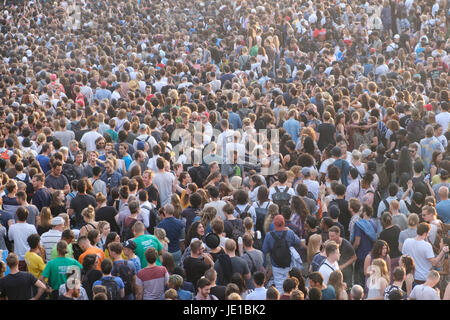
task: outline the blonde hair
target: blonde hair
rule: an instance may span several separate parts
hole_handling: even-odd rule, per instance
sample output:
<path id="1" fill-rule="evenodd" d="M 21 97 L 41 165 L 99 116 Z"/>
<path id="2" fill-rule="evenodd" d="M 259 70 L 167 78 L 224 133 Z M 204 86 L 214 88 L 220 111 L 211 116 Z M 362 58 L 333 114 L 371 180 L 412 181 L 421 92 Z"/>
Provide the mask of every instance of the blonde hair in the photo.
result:
<path id="1" fill-rule="evenodd" d="M 95 210 L 93 206 L 91 205 L 89 205 L 89 206 L 84 209 L 83 209 L 81 213 L 83 217 L 85 217 L 90 220 L 93 220 L 95 217 Z"/>
<path id="2" fill-rule="evenodd" d="M 65 230 L 70 229 L 70 218 L 68 214 L 66 213 L 60 213 L 58 216 L 64 219 L 64 228 Z"/>
<path id="3" fill-rule="evenodd" d="M 271 224 L 274 218 L 279 212 L 279 208 L 277 204 L 271 204 L 268 208 L 264 224 L 264 229 L 265 233 L 268 233 L 269 231 L 270 224 Z"/>
<path id="4" fill-rule="evenodd" d="M 339 301 L 339 299 L 344 289 L 343 286 L 343 275 L 341 271 L 342 270 L 335 270 L 330 274 L 328 282 L 328 285 L 332 285 L 336 292 L 336 296 Z"/>
<path id="5" fill-rule="evenodd" d="M 240 188 L 242 183 L 242 178 L 238 176 L 233 176 L 230 181 L 231 186 L 235 189 L 235 190 Z"/>
<path id="6" fill-rule="evenodd" d="M 312 264 L 312 260 L 315 254 L 320 251 L 320 247 L 322 242 L 322 236 L 319 234 L 313 234 L 309 239 L 307 251 L 307 261 Z"/>
<path id="7" fill-rule="evenodd" d="M 164 242 L 168 243 L 170 242 L 168 238 L 166 236 L 166 231 L 164 229 L 160 228 L 155 228 L 154 230 L 154 234 L 160 241 L 164 241 Z"/>
<path id="8" fill-rule="evenodd" d="M 40 225 L 47 228 L 48 227 L 52 228 L 51 227 L 51 224 L 53 216 L 52 217 L 51 210 L 47 207 L 43 207 L 41 210 L 39 217 L 40 217 Z"/>
<path id="9" fill-rule="evenodd" d="M 104 220 L 100 221 L 98 223 L 98 229 L 100 233 L 102 233 L 104 228 L 106 227 L 104 226 L 110 225 L 109 222 L 108 222 Z"/>
<path id="10" fill-rule="evenodd" d="M 379 269 L 381 273 L 381 277 L 383 277 L 387 282 L 388 283 L 390 282 L 390 278 L 386 262 L 383 259 L 379 258 L 378 259 L 374 259 L 372 262 L 372 265 L 377 266 Z"/>

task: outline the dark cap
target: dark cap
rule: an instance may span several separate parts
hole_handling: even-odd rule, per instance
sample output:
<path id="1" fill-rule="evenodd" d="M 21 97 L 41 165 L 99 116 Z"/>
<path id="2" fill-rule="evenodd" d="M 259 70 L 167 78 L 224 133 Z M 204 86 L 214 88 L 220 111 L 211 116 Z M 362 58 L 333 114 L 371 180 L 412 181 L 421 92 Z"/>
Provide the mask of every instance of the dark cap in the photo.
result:
<path id="1" fill-rule="evenodd" d="M 214 233 L 209 233 L 205 238 L 205 243 L 208 248 L 213 249 L 217 248 L 218 247 L 220 243 L 220 239 L 219 236 Z"/>
<path id="2" fill-rule="evenodd" d="M 125 248 L 132 249 L 130 250 L 135 251 L 137 247 L 137 244 L 132 240 L 128 240 L 123 243 L 123 247 Z"/>
<path id="3" fill-rule="evenodd" d="M 342 152 L 340 148 L 337 146 L 336 146 L 332 148 L 330 153 L 332 153 L 330 154 L 334 157 L 340 157 L 342 156 Z"/>

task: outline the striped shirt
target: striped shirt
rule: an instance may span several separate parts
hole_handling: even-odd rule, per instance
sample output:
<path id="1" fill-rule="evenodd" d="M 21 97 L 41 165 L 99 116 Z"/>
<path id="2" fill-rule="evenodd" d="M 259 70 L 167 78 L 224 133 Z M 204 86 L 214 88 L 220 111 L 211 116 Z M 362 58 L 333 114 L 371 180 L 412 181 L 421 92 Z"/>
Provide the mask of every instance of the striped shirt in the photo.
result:
<path id="1" fill-rule="evenodd" d="M 41 246 L 45 249 L 46 258 L 47 262 L 51 260 L 51 252 L 56 243 L 61 240 L 62 232 L 57 230 L 52 229 L 42 234 L 40 244 L 41 242 Z"/>
<path id="2" fill-rule="evenodd" d="M 156 266 L 152 267 L 147 267 L 140 270 L 137 274 L 136 282 L 137 286 L 143 287 L 143 300 L 159 300 L 164 293 L 165 285 L 168 282 L 169 276 L 168 272 L 166 268 L 162 266 Z"/>

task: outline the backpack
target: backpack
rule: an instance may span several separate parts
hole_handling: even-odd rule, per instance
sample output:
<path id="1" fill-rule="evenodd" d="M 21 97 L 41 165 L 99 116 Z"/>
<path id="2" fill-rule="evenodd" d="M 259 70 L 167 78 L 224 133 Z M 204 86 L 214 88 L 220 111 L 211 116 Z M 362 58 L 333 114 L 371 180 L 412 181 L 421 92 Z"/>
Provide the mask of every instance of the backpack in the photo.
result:
<path id="1" fill-rule="evenodd" d="M 101 281 L 101 285 L 105 286 L 107 288 L 107 292 L 108 300 L 121 300 L 120 297 L 120 290 L 118 285 L 114 279 L 115 279 L 114 275 L 111 279 L 102 279 Z"/>
<path id="2" fill-rule="evenodd" d="M 277 185 L 275 188 L 275 192 L 276 191 L 272 196 L 272 199 L 275 204 L 277 204 L 280 209 L 285 206 L 289 207 L 289 202 L 291 198 L 291 195 L 287 192 L 289 191 L 289 187 L 287 187 L 282 191 L 281 192 Z"/>
<path id="3" fill-rule="evenodd" d="M 235 221 L 238 223 L 234 223 L 230 221 L 229 222 L 232 226 L 232 232 L 231 237 L 237 242 L 239 237 L 242 237 L 245 233 L 245 229 L 243 223 L 241 219 L 237 219 L 233 221 Z"/>
<path id="4" fill-rule="evenodd" d="M 287 232 L 288 231 L 283 231 L 281 238 L 279 238 L 276 236 L 274 231 L 272 231 L 271 234 L 274 240 L 274 242 L 273 247 L 271 251 L 271 255 L 276 265 L 281 268 L 285 268 L 290 267 L 291 263 L 291 253 L 286 239 L 285 239 Z"/>
<path id="5" fill-rule="evenodd" d="M 72 164 L 66 164 L 68 163 L 64 164 L 62 169 L 62 173 L 67 179 L 70 185 L 73 180 L 77 180 L 79 177 L 77 172 Z"/>
<path id="6" fill-rule="evenodd" d="M 155 208 L 151 208 L 147 206 L 143 206 L 142 208 L 150 211 L 149 216 L 149 226 L 147 229 L 147 230 L 150 234 L 154 234 L 154 230 L 161 220 L 161 218 L 157 209 Z"/>
<path id="7" fill-rule="evenodd" d="M 137 221 L 137 219 L 133 219 L 133 221 L 127 225 L 126 226 L 126 221 L 124 221 L 124 229 L 123 227 L 121 238 L 122 236 L 122 241 L 126 241 L 134 237 L 133 231 L 132 228 Z"/>
<path id="8" fill-rule="evenodd" d="M 132 271 L 125 260 L 122 260 L 117 263 L 117 268 L 116 265 L 114 266 L 111 274 L 114 276 L 120 277 L 123 281 L 125 286 L 125 296 L 126 296 L 132 293 L 133 272 Z"/>
<path id="9" fill-rule="evenodd" d="M 376 173 L 379 179 L 379 182 L 378 189 L 383 191 L 384 189 L 385 191 L 389 184 L 389 178 L 386 170 L 385 161 L 383 163 L 379 163 L 376 161 L 375 160 L 376 166 Z"/>
<path id="10" fill-rule="evenodd" d="M 256 209 L 255 207 L 256 219 L 255 230 L 260 231 L 263 235 L 264 233 L 264 223 L 268 208 L 270 202 L 267 203 L 266 208 L 260 207 L 258 200 L 256 203 L 257 207 Z"/>
<path id="11" fill-rule="evenodd" d="M 251 207 L 249 204 L 245 207 L 245 208 L 243 212 L 241 212 L 241 211 L 236 205 L 235 209 L 238 213 L 239 214 L 239 218 L 243 220 L 244 219 L 247 217 L 251 217 L 250 213 L 248 212 Z"/>

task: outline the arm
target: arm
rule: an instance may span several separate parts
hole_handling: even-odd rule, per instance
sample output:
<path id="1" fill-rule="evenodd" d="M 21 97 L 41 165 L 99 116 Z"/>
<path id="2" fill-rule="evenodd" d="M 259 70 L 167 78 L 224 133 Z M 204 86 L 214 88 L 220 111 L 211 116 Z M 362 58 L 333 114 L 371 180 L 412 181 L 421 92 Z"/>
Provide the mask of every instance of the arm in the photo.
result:
<path id="1" fill-rule="evenodd" d="M 364 262 L 364 273 L 367 277 L 368 276 L 370 275 L 368 271 L 371 263 L 371 259 L 370 254 L 368 254 L 365 259 Z"/>
<path id="2" fill-rule="evenodd" d="M 38 291 L 36 295 L 32 298 L 29 300 L 38 300 L 46 290 L 46 286 L 45 283 L 40 280 L 37 280 L 34 285 L 37 287 L 38 287 Z"/>
<path id="3" fill-rule="evenodd" d="M 339 266 L 339 270 L 340 268 L 341 270 L 349 266 L 350 265 L 352 265 L 357 259 L 357 257 L 355 253 L 348 261 L 343 264 Z"/>
<path id="4" fill-rule="evenodd" d="M 138 300 L 142 300 L 143 296 L 143 287 L 138 285 L 136 285 L 136 294 L 135 299 Z"/>
<path id="5" fill-rule="evenodd" d="M 448 246 L 445 246 L 440 252 L 438 256 L 432 258 L 428 258 L 428 260 L 433 266 L 437 267 L 439 264 L 439 263 L 443 257 L 445 253 L 447 253 L 449 250 Z"/>
<path id="6" fill-rule="evenodd" d="M 355 251 L 357 250 L 360 244 L 361 237 L 357 236 L 355 236 L 355 241 L 354 239 L 353 247 Z"/>

